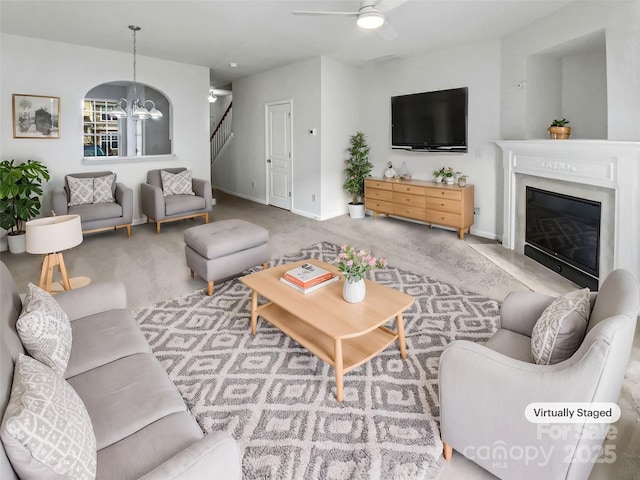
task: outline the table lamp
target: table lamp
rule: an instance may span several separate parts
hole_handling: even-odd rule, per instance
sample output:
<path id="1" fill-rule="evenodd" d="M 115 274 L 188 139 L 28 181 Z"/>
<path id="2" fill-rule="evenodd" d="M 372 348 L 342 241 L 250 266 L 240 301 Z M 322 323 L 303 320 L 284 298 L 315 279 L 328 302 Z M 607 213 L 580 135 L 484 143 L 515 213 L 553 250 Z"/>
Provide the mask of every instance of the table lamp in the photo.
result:
<path id="1" fill-rule="evenodd" d="M 62 251 L 69 249 L 82 243 L 83 239 L 80 217 L 79 215 L 62 215 L 31 220 L 26 223 L 26 249 L 28 253 L 37 254 L 45 254 L 42 266 L 39 286 L 48 292 L 52 291 L 53 268 L 57 265 L 62 277 L 62 287 L 66 290 L 71 290 L 72 284 L 67 273 L 63 258 Z M 74 285 L 76 288 L 81 285 Z"/>

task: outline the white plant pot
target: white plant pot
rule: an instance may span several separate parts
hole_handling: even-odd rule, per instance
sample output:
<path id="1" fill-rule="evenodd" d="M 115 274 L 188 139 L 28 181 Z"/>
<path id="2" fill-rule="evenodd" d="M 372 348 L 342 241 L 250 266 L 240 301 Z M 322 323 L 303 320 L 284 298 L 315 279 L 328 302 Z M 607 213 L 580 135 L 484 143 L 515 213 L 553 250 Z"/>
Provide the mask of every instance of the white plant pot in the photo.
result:
<path id="1" fill-rule="evenodd" d="M 445 183 L 448 185 L 453 185 L 455 181 L 455 178 L 453 177 L 445 177 Z"/>
<path id="2" fill-rule="evenodd" d="M 7 239 L 10 252 L 15 254 L 20 253 L 24 253 L 26 250 L 26 233 L 15 235 L 7 235 Z"/>
<path id="3" fill-rule="evenodd" d="M 358 303 L 365 299 L 366 292 L 366 287 L 365 283 L 363 279 L 354 282 L 346 279 L 343 285 L 343 296 L 344 300 L 350 303 Z"/>
<path id="4" fill-rule="evenodd" d="M 360 218 L 364 218 L 365 214 L 365 207 L 363 203 L 358 204 L 354 204 L 350 203 L 348 205 L 350 218 L 354 218 L 358 219 Z"/>

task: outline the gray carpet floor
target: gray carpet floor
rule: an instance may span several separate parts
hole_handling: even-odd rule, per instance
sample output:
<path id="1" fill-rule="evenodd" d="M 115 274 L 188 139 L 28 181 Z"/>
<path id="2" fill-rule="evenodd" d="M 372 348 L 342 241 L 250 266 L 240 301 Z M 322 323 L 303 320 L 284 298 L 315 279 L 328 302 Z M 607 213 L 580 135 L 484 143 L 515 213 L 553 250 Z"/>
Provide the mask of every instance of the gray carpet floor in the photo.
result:
<path id="1" fill-rule="evenodd" d="M 338 244 L 348 243 L 356 247 L 371 250 L 374 255 L 386 258 L 391 265 L 435 278 L 451 284 L 501 301 L 510 291 L 530 289 L 482 254 L 478 245 L 496 246 L 497 242 L 469 235 L 461 242 L 453 231 L 383 217 L 352 220 L 347 215 L 320 222 L 276 208 L 216 192 L 217 205 L 213 207 L 212 221 L 234 218 L 240 218 L 264 227 L 270 232 L 271 257 L 276 258 L 322 241 Z M 191 278 L 185 261 L 183 236 L 185 228 L 202 224 L 202 219 L 163 223 L 161 235 L 155 234 L 155 223 L 133 226 L 131 239 L 123 230 L 86 235 L 81 245 L 63 254 L 70 276 L 88 276 L 94 281 L 121 279 L 127 287 L 129 308 L 134 310 L 207 287 L 203 280 Z M 591 480 L 640 478 L 640 333 L 637 332 L 627 377 L 620 402 L 624 417 L 618 422 L 620 440 L 617 445 L 617 461 L 613 464 L 598 464 L 590 476 Z M 37 255 L 23 254 L 13 255 L 3 251 L 0 256 L 13 274 L 21 292 L 26 292 L 28 282 L 38 283 L 42 259 Z M 456 453 L 452 462 L 443 469 L 438 479 L 481 479 L 493 477 Z M 523 274 L 536 274 L 529 270 Z"/>

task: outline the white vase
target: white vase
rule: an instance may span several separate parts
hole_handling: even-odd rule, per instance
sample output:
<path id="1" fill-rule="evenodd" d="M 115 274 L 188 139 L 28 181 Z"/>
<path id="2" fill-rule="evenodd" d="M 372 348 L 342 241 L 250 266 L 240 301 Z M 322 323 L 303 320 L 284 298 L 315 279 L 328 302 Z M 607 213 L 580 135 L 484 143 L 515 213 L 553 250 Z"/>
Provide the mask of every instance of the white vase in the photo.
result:
<path id="1" fill-rule="evenodd" d="M 15 254 L 18 253 L 22 253 L 26 251 L 26 237 L 25 232 L 17 235 L 7 235 L 8 246 L 10 252 Z"/>
<path id="2" fill-rule="evenodd" d="M 447 185 L 453 185 L 455 181 L 455 178 L 453 177 L 445 177 L 445 181 Z"/>
<path id="3" fill-rule="evenodd" d="M 362 301 L 365 297 L 366 292 L 366 288 L 364 280 L 362 279 L 355 281 L 345 279 L 343 286 L 343 296 L 344 300 L 350 303 L 357 303 Z"/>
<path id="4" fill-rule="evenodd" d="M 357 204 L 349 203 L 348 205 L 349 213 L 350 217 L 359 219 L 360 218 L 364 218 L 365 216 L 365 205 L 361 203 Z"/>

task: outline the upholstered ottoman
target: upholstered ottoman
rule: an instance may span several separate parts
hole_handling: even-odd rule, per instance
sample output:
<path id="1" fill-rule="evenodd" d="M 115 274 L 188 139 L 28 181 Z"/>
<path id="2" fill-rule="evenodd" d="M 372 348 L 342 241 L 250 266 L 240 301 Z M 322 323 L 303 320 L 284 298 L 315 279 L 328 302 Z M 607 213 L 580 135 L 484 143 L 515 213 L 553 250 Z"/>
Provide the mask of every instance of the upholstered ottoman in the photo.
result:
<path id="1" fill-rule="evenodd" d="M 262 264 L 263 268 L 267 268 L 270 257 L 268 231 L 263 228 L 239 219 L 230 219 L 192 227 L 185 230 L 184 235 L 186 259 L 187 265 L 190 269 L 192 278 L 196 274 L 201 278 L 208 282 L 207 291 L 208 296 L 213 295 L 214 282 L 232 277 L 251 267 Z"/>

